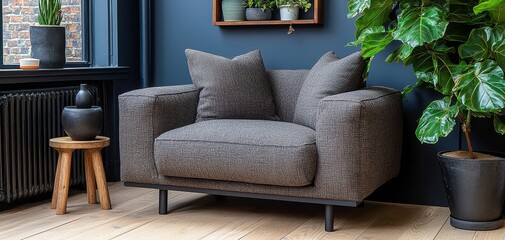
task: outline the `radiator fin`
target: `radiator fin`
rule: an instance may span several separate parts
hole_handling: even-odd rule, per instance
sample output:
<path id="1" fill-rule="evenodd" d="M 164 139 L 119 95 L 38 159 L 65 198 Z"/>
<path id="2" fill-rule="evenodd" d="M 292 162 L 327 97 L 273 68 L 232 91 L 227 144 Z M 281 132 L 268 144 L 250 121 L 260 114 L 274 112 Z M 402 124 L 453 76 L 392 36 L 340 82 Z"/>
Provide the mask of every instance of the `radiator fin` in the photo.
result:
<path id="1" fill-rule="evenodd" d="M 49 147 L 48 142 L 50 138 L 66 135 L 61 126 L 61 112 L 65 106 L 74 105 L 74 101 L 78 88 L 74 87 L 0 92 L 0 202 L 9 203 L 47 193 L 52 191 L 58 156 L 57 152 Z M 71 176 L 71 186 L 83 184 L 85 180 L 83 155 L 81 151 L 73 153 Z M 94 98 L 94 105 L 99 105 L 96 87 L 89 86 Z"/>

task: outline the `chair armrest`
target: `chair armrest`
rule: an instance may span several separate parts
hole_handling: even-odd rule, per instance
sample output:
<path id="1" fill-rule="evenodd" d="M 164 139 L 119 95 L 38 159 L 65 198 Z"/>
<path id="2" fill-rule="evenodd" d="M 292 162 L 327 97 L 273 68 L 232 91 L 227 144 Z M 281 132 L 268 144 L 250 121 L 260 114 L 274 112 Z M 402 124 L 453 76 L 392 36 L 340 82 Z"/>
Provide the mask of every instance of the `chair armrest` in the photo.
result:
<path id="1" fill-rule="evenodd" d="M 395 90 L 383 87 L 371 87 L 326 97 L 319 102 L 316 129 L 317 135 L 316 139 L 319 157 L 318 170 L 318 176 L 316 176 L 316 186 L 320 185 L 328 191 L 343 196 L 344 200 L 361 201 L 380 186 L 399 173 L 401 158 L 403 121 L 401 93 Z"/>
<path id="2" fill-rule="evenodd" d="M 154 160 L 154 139 L 166 131 L 190 124 L 195 122 L 198 99 L 198 91 L 194 85 L 182 85 L 178 86 L 158 87 L 135 90 L 119 95 L 119 136 L 121 167 L 121 180 L 126 181 L 140 183 L 157 183 L 158 176 Z"/>

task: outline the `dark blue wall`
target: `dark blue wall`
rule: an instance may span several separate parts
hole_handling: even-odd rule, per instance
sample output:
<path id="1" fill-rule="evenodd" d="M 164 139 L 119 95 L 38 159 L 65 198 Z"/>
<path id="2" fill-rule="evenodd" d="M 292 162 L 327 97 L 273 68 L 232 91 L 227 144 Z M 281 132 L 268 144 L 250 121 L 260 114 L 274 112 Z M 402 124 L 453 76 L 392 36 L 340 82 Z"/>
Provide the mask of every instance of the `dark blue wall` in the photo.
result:
<path id="1" fill-rule="evenodd" d="M 347 1 L 337 0 L 325 0 L 324 25 L 318 26 L 295 26 L 297 32 L 287 36 L 287 26 L 269 26 L 217 27 L 212 25 L 212 0 L 192 0 L 176 1 L 154 0 L 153 32 L 154 46 L 153 67 L 154 85 L 169 85 L 186 84 L 191 82 L 183 49 L 191 48 L 230 57 L 256 49 L 261 50 L 265 64 L 268 69 L 288 69 L 311 68 L 321 55 L 328 51 L 334 51 L 341 57 L 359 50 L 352 47 L 345 47 L 346 43 L 354 40 L 354 27 L 352 19 L 347 19 Z M 427 90 L 413 92 L 405 102 L 405 128 L 402 166 L 401 175 L 377 191 L 371 198 L 388 201 L 427 204 L 445 205 L 446 203 L 441 176 L 436 157 L 438 151 L 458 148 L 460 143 L 460 134 L 457 128 L 452 135 L 443 139 L 436 145 L 421 145 L 414 136 L 416 122 L 425 106 L 438 96 Z M 375 58 L 367 85 L 381 85 L 399 89 L 415 82 L 412 70 L 401 65 L 385 63 L 386 53 Z M 489 123 L 481 127 L 486 134 L 478 137 L 490 140 L 492 150 L 505 149 L 505 139 L 491 133 Z"/>

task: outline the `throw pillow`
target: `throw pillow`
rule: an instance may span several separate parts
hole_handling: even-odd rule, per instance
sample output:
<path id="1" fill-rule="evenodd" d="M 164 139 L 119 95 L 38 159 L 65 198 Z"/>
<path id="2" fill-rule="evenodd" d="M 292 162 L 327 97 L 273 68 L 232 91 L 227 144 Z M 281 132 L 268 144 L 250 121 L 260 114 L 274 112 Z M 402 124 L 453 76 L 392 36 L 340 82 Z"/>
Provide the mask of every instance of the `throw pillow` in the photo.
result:
<path id="1" fill-rule="evenodd" d="M 332 52 L 328 52 L 322 56 L 309 72 L 302 86 L 300 93 L 298 97 L 294 115 L 293 122 L 299 124 L 315 129 L 316 125 L 318 103 L 322 99 L 328 96 L 359 89 L 363 83 L 362 76 L 364 65 L 364 61 L 359 51 L 344 58 L 340 59 Z"/>
<path id="2" fill-rule="evenodd" d="M 231 59 L 195 50 L 188 49 L 185 51 L 188 62 L 189 71 L 193 82 L 200 91 L 197 112 L 197 122 L 200 121 L 214 119 L 249 119 L 280 120 L 277 116 L 270 85 L 260 52 L 256 50 L 236 57 Z"/>

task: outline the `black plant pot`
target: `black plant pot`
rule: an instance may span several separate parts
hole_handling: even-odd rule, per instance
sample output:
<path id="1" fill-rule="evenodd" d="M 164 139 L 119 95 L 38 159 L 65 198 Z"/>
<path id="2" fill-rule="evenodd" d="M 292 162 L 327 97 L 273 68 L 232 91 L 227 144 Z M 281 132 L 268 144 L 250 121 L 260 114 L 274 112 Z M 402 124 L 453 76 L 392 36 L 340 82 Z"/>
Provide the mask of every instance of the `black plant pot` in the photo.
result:
<path id="1" fill-rule="evenodd" d="M 64 130 L 71 139 L 77 141 L 83 141 L 94 140 L 98 135 L 101 131 L 103 127 L 103 112 L 101 107 L 95 106 L 88 108 L 77 108 L 74 106 L 66 106 L 63 111 L 61 117 L 62 125 Z"/>
<path id="2" fill-rule="evenodd" d="M 441 155 L 446 152 L 440 152 L 438 155 L 444 181 L 447 196 L 451 213 L 451 225 L 457 228 L 469 230 L 492 230 L 500 228 L 503 226 L 502 213 L 505 197 L 505 154 L 499 153 L 487 153 L 499 157 L 500 159 L 483 159 L 475 160 L 449 157 Z"/>
<path id="3" fill-rule="evenodd" d="M 32 58 L 40 59 L 40 68 L 63 68 L 65 64 L 66 59 L 65 52 L 65 27 L 59 26 L 31 26 L 30 29 L 31 55 Z"/>

